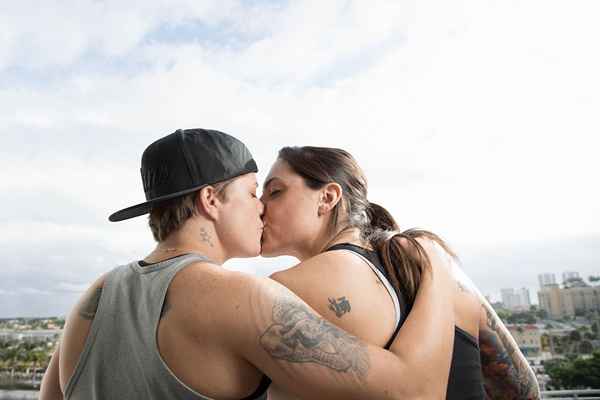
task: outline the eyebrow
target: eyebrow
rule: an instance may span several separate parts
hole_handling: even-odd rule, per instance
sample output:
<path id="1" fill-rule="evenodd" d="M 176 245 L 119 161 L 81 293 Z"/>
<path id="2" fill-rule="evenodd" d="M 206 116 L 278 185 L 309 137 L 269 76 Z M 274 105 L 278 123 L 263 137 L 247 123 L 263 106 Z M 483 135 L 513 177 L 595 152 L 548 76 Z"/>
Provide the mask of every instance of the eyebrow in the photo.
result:
<path id="1" fill-rule="evenodd" d="M 277 180 L 281 180 L 281 179 L 275 176 L 276 177 L 272 177 L 267 180 L 263 185 L 263 189 L 265 189 L 272 181 Z"/>

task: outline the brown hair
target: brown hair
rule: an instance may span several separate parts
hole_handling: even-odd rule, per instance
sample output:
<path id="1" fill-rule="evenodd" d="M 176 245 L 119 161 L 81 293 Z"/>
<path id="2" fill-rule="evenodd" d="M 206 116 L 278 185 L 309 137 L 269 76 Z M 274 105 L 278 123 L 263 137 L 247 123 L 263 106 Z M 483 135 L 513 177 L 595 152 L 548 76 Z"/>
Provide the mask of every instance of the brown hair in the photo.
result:
<path id="1" fill-rule="evenodd" d="M 454 253 L 440 237 L 429 231 L 418 229 L 401 230 L 395 220 L 387 210 L 379 205 L 370 202 L 367 198 L 367 180 L 362 170 L 352 156 L 342 149 L 321 147 L 303 146 L 305 147 L 284 147 L 279 152 L 279 158 L 286 161 L 293 171 L 302 177 L 309 188 L 318 190 L 331 181 L 342 186 L 342 200 L 335 206 L 330 224 L 331 237 L 335 238 L 341 233 L 352 228 L 358 228 L 361 234 L 361 238 L 377 250 L 391 279 L 392 283 L 405 297 L 410 305 L 414 302 L 420 282 L 423 269 L 430 267 L 430 261 L 424 249 L 416 239 L 427 238 L 441 245 L 451 256 L 456 257 Z"/>
<path id="2" fill-rule="evenodd" d="M 198 215 L 199 211 L 197 207 L 196 198 L 200 190 L 160 203 L 151 209 L 148 219 L 149 226 L 156 242 L 163 242 L 170 234 L 176 231 L 191 217 Z M 225 189 L 234 179 L 220 182 L 210 185 L 215 188 L 217 195 L 221 200 L 226 201 L 226 193 Z"/>

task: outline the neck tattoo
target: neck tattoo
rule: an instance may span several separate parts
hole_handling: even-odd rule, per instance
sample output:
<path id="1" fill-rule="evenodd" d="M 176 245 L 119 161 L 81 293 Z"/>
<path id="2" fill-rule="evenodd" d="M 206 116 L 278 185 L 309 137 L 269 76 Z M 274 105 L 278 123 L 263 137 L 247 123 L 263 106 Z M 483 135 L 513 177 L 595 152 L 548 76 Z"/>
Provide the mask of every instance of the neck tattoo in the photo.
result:
<path id="1" fill-rule="evenodd" d="M 206 228 L 201 228 L 200 231 L 201 238 L 203 242 L 207 243 L 210 247 L 213 247 L 213 243 L 212 243 L 210 234 L 204 229 Z"/>

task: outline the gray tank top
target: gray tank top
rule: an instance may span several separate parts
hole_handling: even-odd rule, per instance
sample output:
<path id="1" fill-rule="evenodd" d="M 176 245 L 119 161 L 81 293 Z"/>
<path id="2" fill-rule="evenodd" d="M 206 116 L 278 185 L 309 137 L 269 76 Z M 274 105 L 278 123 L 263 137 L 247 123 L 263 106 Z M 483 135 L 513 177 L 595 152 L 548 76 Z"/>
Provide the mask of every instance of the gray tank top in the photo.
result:
<path id="1" fill-rule="evenodd" d="M 155 399 L 210 400 L 187 386 L 172 373 L 159 354 L 156 337 L 161 312 L 167 289 L 176 273 L 193 262 L 208 261 L 205 256 L 190 254 L 177 257 L 144 267 L 135 262 L 113 269 L 106 277 L 98 309 L 75 370 L 65 389 L 65 399 L 84 399 L 89 400 L 112 399 Z"/>

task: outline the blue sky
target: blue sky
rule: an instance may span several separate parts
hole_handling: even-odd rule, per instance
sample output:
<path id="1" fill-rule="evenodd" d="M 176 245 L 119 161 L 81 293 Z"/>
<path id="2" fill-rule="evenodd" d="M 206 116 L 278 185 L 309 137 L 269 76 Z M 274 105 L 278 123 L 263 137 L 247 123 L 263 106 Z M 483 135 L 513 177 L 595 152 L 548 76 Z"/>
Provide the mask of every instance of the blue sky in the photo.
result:
<path id="1" fill-rule="evenodd" d="M 340 146 L 353 153 L 369 177 L 371 199 L 389 208 L 404 227 L 425 227 L 443 235 L 464 259 L 464 268 L 483 292 L 498 298 L 500 287 L 536 287 L 536 273 L 578 270 L 585 276 L 600 273 L 600 189 L 597 180 L 600 121 L 596 116 L 600 105 L 600 55 L 595 50 L 600 32 L 596 19 L 600 5 L 591 0 L 568 4 L 559 1 L 499 2 L 490 0 L 438 1 L 233 1 L 149 0 L 142 2 L 93 1 L 13 2 L 0 15 L 0 188 L 0 256 L 7 263 L 0 271 L 0 317 L 64 314 L 93 278 L 115 266 L 143 256 L 154 246 L 143 218 L 118 224 L 106 221 L 111 212 L 144 199 L 139 176 L 139 158 L 146 144 L 178 128 L 197 127 L 220 129 L 244 140 L 257 158 L 263 179 L 279 148 L 286 145 Z M 293 264 L 292 258 L 233 260 L 227 266 L 263 275 Z"/>

